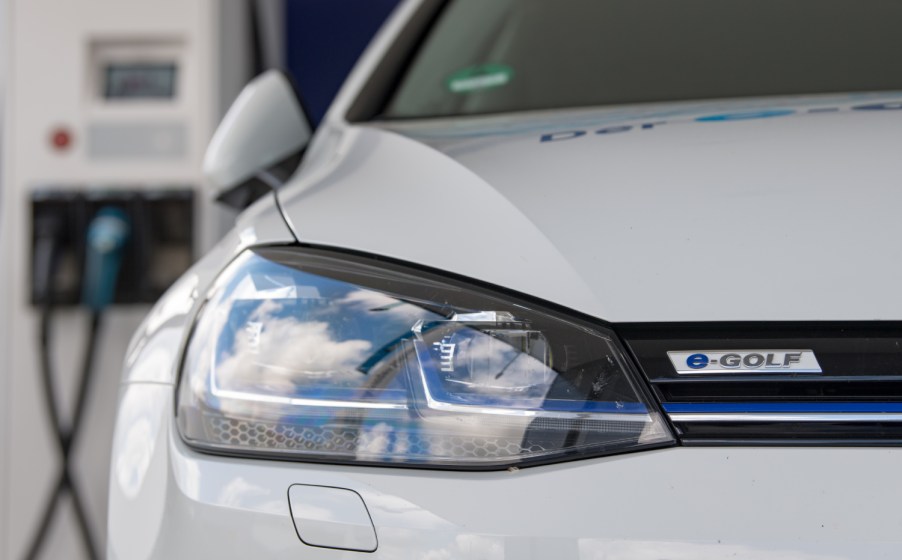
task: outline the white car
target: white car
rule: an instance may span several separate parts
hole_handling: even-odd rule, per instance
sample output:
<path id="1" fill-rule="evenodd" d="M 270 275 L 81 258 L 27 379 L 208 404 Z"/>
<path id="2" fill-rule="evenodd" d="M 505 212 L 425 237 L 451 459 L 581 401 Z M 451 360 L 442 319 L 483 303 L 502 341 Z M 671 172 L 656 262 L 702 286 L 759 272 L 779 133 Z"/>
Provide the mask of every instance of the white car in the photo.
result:
<path id="1" fill-rule="evenodd" d="M 136 333 L 126 361 L 111 464 L 109 558 L 460 559 L 897 559 L 902 557 L 902 41 L 900 2 L 735 0 L 410 0 L 402 4 L 365 53 L 312 139 L 308 122 L 286 78 L 272 71 L 252 81 L 224 120 L 207 154 L 206 172 L 219 194 L 236 204 L 264 195 L 240 215 L 233 231 L 168 291 Z"/>

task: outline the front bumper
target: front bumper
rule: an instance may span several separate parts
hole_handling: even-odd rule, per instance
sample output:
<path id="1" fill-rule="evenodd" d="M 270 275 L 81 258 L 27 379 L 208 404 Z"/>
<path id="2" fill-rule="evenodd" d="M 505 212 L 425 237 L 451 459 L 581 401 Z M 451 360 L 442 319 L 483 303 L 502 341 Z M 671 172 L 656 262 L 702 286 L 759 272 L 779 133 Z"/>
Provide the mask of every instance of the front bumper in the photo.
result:
<path id="1" fill-rule="evenodd" d="M 902 554 L 902 448 L 673 448 L 510 471 L 477 473 L 341 466 L 236 459 L 199 454 L 182 443 L 173 425 L 173 387 L 167 383 L 131 383 L 123 384 L 112 458 L 108 555 L 111 560 L 201 558 L 355 558 L 367 553 L 312 547 L 301 542 L 294 529 L 288 503 L 288 487 L 295 483 L 353 489 L 365 500 L 378 536 L 378 549 L 368 557 L 375 559 L 587 559 L 700 560 L 729 558 L 815 560 L 899 558 Z"/>

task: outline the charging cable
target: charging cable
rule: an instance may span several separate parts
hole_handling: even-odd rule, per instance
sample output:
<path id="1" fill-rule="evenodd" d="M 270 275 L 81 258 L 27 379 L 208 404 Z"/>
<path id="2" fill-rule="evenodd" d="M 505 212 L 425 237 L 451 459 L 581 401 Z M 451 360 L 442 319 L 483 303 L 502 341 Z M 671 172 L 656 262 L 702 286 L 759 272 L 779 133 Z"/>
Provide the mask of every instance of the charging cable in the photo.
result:
<path id="1" fill-rule="evenodd" d="M 35 259 L 34 281 L 39 301 L 43 301 L 40 325 L 40 367 L 45 406 L 55 432 L 63 466 L 55 487 L 27 553 L 26 560 L 33 560 L 37 558 L 45 539 L 58 504 L 67 493 L 70 497 L 79 529 L 89 558 L 96 560 L 99 556 L 82 497 L 76 484 L 70 461 L 83 417 L 104 309 L 113 301 L 124 248 L 130 234 L 130 226 L 127 215 L 118 208 L 108 207 L 100 210 L 90 224 L 87 234 L 87 246 L 82 301 L 91 312 L 89 333 L 82 364 L 73 414 L 68 426 L 62 424 L 57 404 L 57 393 L 52 364 L 50 336 L 54 306 L 54 290 L 60 255 L 60 246 L 64 231 L 58 219 L 47 217 L 35 222 Z"/>

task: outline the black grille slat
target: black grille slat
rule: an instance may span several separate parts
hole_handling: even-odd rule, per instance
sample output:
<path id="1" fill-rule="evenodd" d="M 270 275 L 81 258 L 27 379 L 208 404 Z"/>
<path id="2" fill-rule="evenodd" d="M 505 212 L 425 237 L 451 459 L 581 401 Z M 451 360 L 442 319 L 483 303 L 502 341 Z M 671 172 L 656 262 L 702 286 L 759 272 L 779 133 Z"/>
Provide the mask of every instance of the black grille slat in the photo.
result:
<path id="1" fill-rule="evenodd" d="M 783 422 L 775 423 L 697 423 L 679 422 L 676 426 L 682 441 L 686 443 L 699 443 L 709 441 L 727 441 L 746 442 L 753 444 L 763 441 L 788 443 L 806 441 L 817 441 L 848 442 L 870 440 L 875 442 L 902 441 L 902 426 L 898 423 L 854 423 L 832 422 L 804 423 Z"/>
<path id="2" fill-rule="evenodd" d="M 706 379 L 703 383 L 695 382 L 654 382 L 653 386 L 662 402 L 746 402 L 769 401 L 859 401 L 902 402 L 902 380 L 884 381 L 826 381 L 812 379 L 798 380 L 784 380 L 739 380 L 717 381 Z"/>

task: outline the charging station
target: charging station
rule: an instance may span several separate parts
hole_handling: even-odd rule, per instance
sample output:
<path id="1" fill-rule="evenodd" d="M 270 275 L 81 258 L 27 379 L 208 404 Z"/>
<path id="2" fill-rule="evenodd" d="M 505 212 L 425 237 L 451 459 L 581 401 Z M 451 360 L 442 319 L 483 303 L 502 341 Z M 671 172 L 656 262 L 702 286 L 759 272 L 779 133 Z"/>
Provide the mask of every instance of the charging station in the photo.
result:
<path id="1" fill-rule="evenodd" d="M 253 70 L 247 14 L 252 2 L 159 0 L 7 0 L 8 36 L 8 69 L 0 233 L 2 240 L 0 286 L 3 329 L 0 344 L 0 559 L 103 557 L 109 451 L 119 374 L 128 341 L 151 304 L 230 224 L 233 215 L 216 207 L 202 187 L 201 162 L 207 143 L 220 118 Z M 112 246 L 119 242 L 117 252 L 92 258 L 92 248 Z M 46 536 L 35 549 L 33 540 L 46 523 Z"/>

